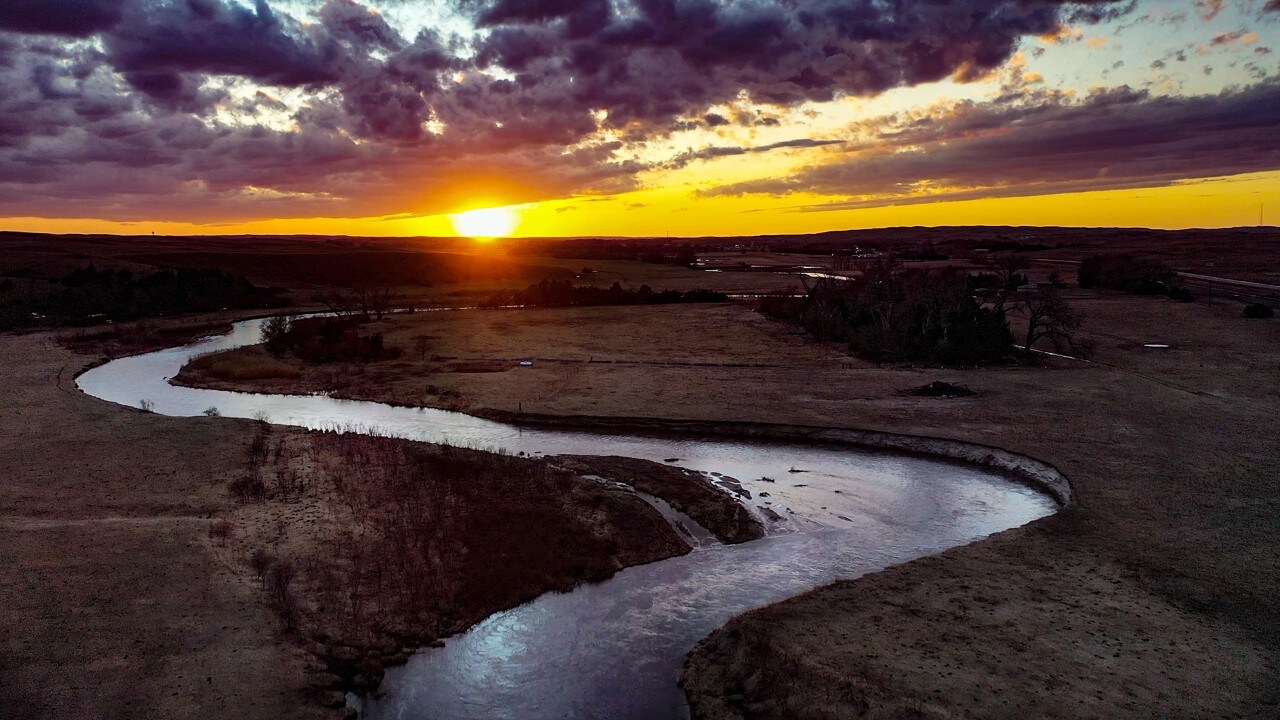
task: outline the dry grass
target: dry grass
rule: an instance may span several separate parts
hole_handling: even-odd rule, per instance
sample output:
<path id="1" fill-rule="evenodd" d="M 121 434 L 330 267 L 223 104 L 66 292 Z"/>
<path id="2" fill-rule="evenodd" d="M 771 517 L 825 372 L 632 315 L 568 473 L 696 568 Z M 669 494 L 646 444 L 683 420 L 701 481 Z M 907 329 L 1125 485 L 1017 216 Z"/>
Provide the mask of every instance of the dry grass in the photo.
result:
<path id="1" fill-rule="evenodd" d="M 215 380 L 238 382 L 283 379 L 295 379 L 301 376 L 301 370 L 298 364 L 280 360 L 272 357 L 261 348 L 255 346 L 236 353 L 212 353 L 198 356 L 192 359 L 184 369 L 189 371 L 193 377 L 203 377 Z"/>
<path id="2" fill-rule="evenodd" d="M 678 555 L 690 550 L 661 516 L 635 495 L 551 467 L 543 461 L 350 433 L 293 433 L 262 426 L 248 452 L 246 474 L 262 492 L 236 494 L 241 504 L 225 520 L 237 530 L 222 537 L 227 561 L 249 578 L 262 577 L 285 630 L 324 642 L 316 651 L 346 683 L 345 688 L 370 690 L 381 677 L 376 665 L 386 658 L 458 631 L 496 611 L 517 605 L 549 590 L 567 591 L 579 583 L 604 579 L 623 567 Z M 288 570 L 287 580 L 271 574 L 282 566 Z"/>
<path id="3" fill-rule="evenodd" d="M 436 354 L 481 359 L 532 356 L 536 366 L 489 374 L 437 373 L 430 359 L 398 368 L 370 366 L 345 391 L 367 397 L 439 403 L 425 388 L 457 393 L 449 404 L 463 409 L 711 420 L 725 419 L 866 428 L 977 441 L 1034 456 L 1058 466 L 1076 485 L 1078 506 L 1028 528 L 749 616 L 734 627 L 768 651 L 806 658 L 794 691 L 761 683 L 754 692 L 758 712 L 734 704 L 724 717 L 765 716 L 768 701 L 801 703 L 804 696 L 837 697 L 844 691 L 823 681 L 825 667 L 859 680 L 876 707 L 901 699 L 965 717 L 1076 717 L 1133 715 L 1137 706 L 1170 717 L 1267 715 L 1265 702 L 1280 699 L 1275 658 L 1280 656 L 1280 502 L 1273 478 L 1280 438 L 1280 322 L 1243 320 L 1237 304 L 1179 303 L 1099 291 L 1071 291 L 1069 298 L 1085 317 L 1084 333 L 1095 345 L 1094 363 L 1051 360 L 1046 366 L 957 370 L 869 365 L 795 335 L 739 306 L 434 313 L 399 319 L 407 336 L 430 334 Z M 704 712 L 763 663 L 734 664 L 741 645 L 719 636 L 697 655 L 688 677 L 696 708 Z M 935 381 L 964 385 L 979 395 L 960 399 L 914 397 L 901 392 Z M 812 702 L 809 709 L 794 716 L 823 717 Z"/>
<path id="4" fill-rule="evenodd" d="M 0 428 L 0 604 L 0 717 L 92 720 L 131 717 L 190 719 L 229 717 L 266 720 L 313 719 L 323 715 L 298 700 L 307 684 L 308 659 L 278 641 L 273 616 L 260 600 L 259 591 L 217 560 L 215 550 L 224 539 L 211 517 L 231 505 L 224 484 L 234 477 L 250 439 L 250 423 L 222 418 L 183 419 L 138 412 L 94 399 L 76 391 L 72 378 L 93 357 L 72 355 L 48 333 L 0 336 L 0 405 L 5 419 Z M 243 528 L 236 526 L 226 539 L 232 543 Z"/>
<path id="5" fill-rule="evenodd" d="M 96 326 L 63 332 L 57 337 L 60 343 L 78 353 L 99 355 L 112 358 L 160 349 L 185 343 L 205 336 L 223 333 L 230 329 L 230 322 L 224 318 L 197 317 L 175 322 L 150 320 Z"/>

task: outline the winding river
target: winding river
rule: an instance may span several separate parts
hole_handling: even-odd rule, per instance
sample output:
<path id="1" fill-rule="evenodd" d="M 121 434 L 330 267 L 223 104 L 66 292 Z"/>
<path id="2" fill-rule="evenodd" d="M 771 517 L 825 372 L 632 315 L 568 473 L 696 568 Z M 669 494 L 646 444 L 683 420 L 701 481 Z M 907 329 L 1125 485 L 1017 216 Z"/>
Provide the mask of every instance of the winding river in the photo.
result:
<path id="1" fill-rule="evenodd" d="M 685 439 L 609 433 L 524 428 L 443 410 L 408 408 L 315 395 L 267 395 L 179 387 L 167 383 L 192 356 L 258 342 L 261 319 L 236 323 L 230 333 L 179 347 L 115 360 L 81 374 L 77 381 L 82 391 L 99 398 L 137 408 L 144 400 L 155 413 L 195 417 L 214 407 L 223 416 L 264 419 L 276 424 L 318 429 L 374 430 L 383 435 L 533 455 L 620 455 L 674 464 L 707 474 L 723 485 L 738 479 L 753 510 L 768 518 L 769 537 L 735 546 L 702 543 L 688 555 L 624 570 L 608 580 L 563 594 L 550 593 L 522 606 L 492 616 L 438 648 L 422 649 L 406 665 L 390 669 L 376 695 L 348 698 L 365 718 L 427 719 L 504 718 L 523 720 L 558 718 L 660 719 L 686 716 L 684 698 L 676 682 L 685 654 L 698 640 L 742 612 L 787 598 L 834 580 L 853 577 L 960 545 L 1050 514 L 1057 506 L 1049 497 L 973 465 L 838 447 L 723 439 Z"/>

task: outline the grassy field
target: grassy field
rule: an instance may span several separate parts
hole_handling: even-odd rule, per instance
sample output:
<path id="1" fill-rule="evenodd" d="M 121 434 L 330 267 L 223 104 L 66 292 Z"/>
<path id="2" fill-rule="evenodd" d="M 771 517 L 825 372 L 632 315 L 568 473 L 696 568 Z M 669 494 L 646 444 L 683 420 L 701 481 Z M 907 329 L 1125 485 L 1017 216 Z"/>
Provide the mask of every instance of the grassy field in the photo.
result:
<path id="1" fill-rule="evenodd" d="M 655 510 L 635 496 L 530 460 L 408 442 L 267 428 L 257 422 L 222 418 L 169 418 L 96 400 L 75 389 L 74 376 L 97 356 L 74 353 L 57 334 L 0 335 L 3 423 L 0 427 L 0 607 L 5 608 L 0 630 L 0 718 L 322 718 L 342 715 L 342 690 L 377 680 L 384 659 L 540 594 L 608 576 L 622 567 L 680 554 L 689 549 Z M 157 321 L 155 332 L 126 332 L 124 338 L 175 342 L 205 325 Z M 102 352 L 118 350 L 115 337 L 77 339 L 76 346 Z"/>
<path id="2" fill-rule="evenodd" d="M 430 403 L 443 392 L 452 408 L 561 414 L 761 421 L 864 428 L 978 441 L 1031 455 L 1058 466 L 1075 484 L 1079 503 L 1051 518 L 983 542 L 752 613 L 730 624 L 697 650 L 684 680 L 695 708 L 704 717 L 853 717 L 858 707 L 894 715 L 913 708 L 924 717 L 1274 716 L 1279 642 L 1280 502 L 1275 483 L 1280 407 L 1280 322 L 1242 320 L 1239 305 L 1192 303 L 1077 289 L 1069 293 L 1096 348 L 1092 362 L 1052 359 L 1047 366 L 966 370 L 870 366 L 761 318 L 743 305 L 428 313 L 396 318 L 388 338 L 432 337 L 432 352 L 454 360 L 402 358 L 342 390 L 358 396 Z M 964 384 L 979 393 L 971 399 L 919 398 L 902 392 L 935 379 Z M 488 365 L 493 372 L 458 372 L 448 364 L 462 360 Z M 536 359 L 532 368 L 514 364 L 522 356 Z"/>
<path id="3" fill-rule="evenodd" d="M 683 681 L 698 716 L 800 718 L 1275 717 L 1280 697 L 1280 501 L 1274 470 L 1280 455 L 1280 322 L 1242 320 L 1238 303 L 1193 304 L 1075 289 L 1068 292 L 1096 349 L 1091 362 L 1053 359 L 1045 365 L 962 370 L 870 365 L 764 319 L 744 304 L 417 313 L 384 322 L 387 343 L 406 350 L 398 359 L 356 367 L 294 367 L 296 377 L 196 380 L 274 390 L 327 389 L 342 395 L 480 411 L 769 422 L 861 428 L 953 438 L 1004 447 L 1052 463 L 1072 479 L 1078 503 L 1031 526 L 744 615 L 695 650 Z M 0 628 L 0 717 L 311 717 L 320 712 L 308 699 L 325 667 L 279 638 L 277 612 L 209 529 L 242 509 L 227 492 L 254 440 L 254 423 L 215 418 L 171 419 L 99 402 L 76 391 L 71 377 L 108 345 L 84 344 L 94 355 L 76 355 L 47 333 L 2 336 L 0 456 L 0 568 L 6 621 Z M 591 282 L 743 291 L 792 283 L 795 277 L 757 273 L 702 273 L 619 261 L 539 260 L 537 264 L 576 274 L 589 265 Z M 953 399 L 914 397 L 903 392 L 936 379 L 966 385 L 978 396 Z M 450 303 L 485 291 L 458 284 L 424 289 L 432 301 Z M 133 246 L 83 241 L 77 254 L 119 257 Z M 1243 260 L 1235 270 L 1262 279 L 1269 273 Z M 258 537 L 238 522 L 229 543 Z M 162 337 L 148 330 L 142 348 Z"/>

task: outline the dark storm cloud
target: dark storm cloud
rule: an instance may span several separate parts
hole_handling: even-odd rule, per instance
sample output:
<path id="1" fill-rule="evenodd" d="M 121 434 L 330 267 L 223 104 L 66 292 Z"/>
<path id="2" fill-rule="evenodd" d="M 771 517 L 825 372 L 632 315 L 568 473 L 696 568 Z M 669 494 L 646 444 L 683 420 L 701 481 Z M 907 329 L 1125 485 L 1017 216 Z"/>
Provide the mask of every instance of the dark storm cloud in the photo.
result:
<path id="1" fill-rule="evenodd" d="M 1058 95 L 1044 94 L 1024 103 L 959 103 L 949 108 L 935 108 L 926 115 L 880 117 L 860 128 L 871 136 L 824 164 L 780 180 L 743 183 L 711 192 L 717 194 L 810 192 L 868 197 L 862 200 L 818 206 L 813 209 L 836 209 L 903 203 L 1158 185 L 1175 179 L 1218 176 L 1274 169 L 1280 165 L 1280 82 L 1270 81 L 1246 90 L 1192 98 L 1155 97 L 1125 88 L 1094 94 L 1082 102 L 1071 102 Z M 910 196 L 927 186 L 937 191 L 926 198 Z"/>
<path id="2" fill-rule="evenodd" d="M 823 0 L 723 3 L 710 0 L 634 0 L 627 13 L 614 13 L 606 3 L 589 0 L 547 0 L 533 3 L 499 0 L 484 7 L 478 16 L 493 29 L 479 44 L 478 62 L 496 64 L 518 74 L 521 86 L 554 88 L 554 92 L 530 93 L 530 110 L 538 111 L 538 96 L 567 95 L 574 103 L 546 109 L 553 113 L 608 109 L 607 124 L 617 128 L 640 122 L 659 129 L 746 90 L 755 101 L 782 105 L 829 100 L 838 94 L 871 95 L 898 86 L 934 81 L 952 75 L 971 80 L 1005 62 L 1025 35 L 1049 33 L 1059 28 L 1064 8 L 1079 22 L 1097 21 L 1131 9 L 1133 3 L 1096 2 L 1066 3 L 1049 0 L 968 0 L 948 3 L 900 0 L 890 8 L 874 0 Z"/>
<path id="3" fill-rule="evenodd" d="M 110 63 L 139 89 L 150 94 L 169 94 L 181 82 L 176 79 L 181 73 L 234 75 L 281 87 L 328 83 L 339 80 L 340 51 L 329 35 L 307 35 L 294 19 L 276 15 L 265 0 L 256 0 L 252 9 L 220 0 L 180 0 L 176 2 L 145 2 L 138 0 L 126 10 L 123 20 L 103 37 Z"/>
<path id="4" fill-rule="evenodd" d="M 0 5 L 0 30 L 22 33 L 43 34 L 78 37 L 85 37 L 114 26 L 120 19 L 126 0 L 4 0 Z"/>
<path id="5" fill-rule="evenodd" d="M 367 5 L 353 0 L 326 0 L 305 23 L 263 0 L 0 0 L 0 62 L 0 213 L 58 215 L 89 212 L 112 218 L 169 217 L 253 216 L 294 213 L 367 214 L 442 207 L 449 189 L 478 177 L 522 200 L 580 191 L 622 192 L 645 166 L 617 159 L 621 148 L 662 138 L 684 127 L 776 125 L 788 106 L 955 77 L 972 80 L 1005 63 L 1025 36 L 1057 31 L 1063 22 L 1096 22 L 1127 11 L 1132 4 L 1099 0 L 891 0 L 454 0 L 481 28 L 474 38 L 453 39 L 434 27 L 407 39 Z M 745 94 L 754 102 L 778 107 L 767 114 L 712 110 Z M 702 149 L 701 155 L 758 152 L 825 141 L 802 140 L 763 147 Z M 60 56 L 56 47 L 67 37 L 92 38 Z M 284 88 L 303 88 L 305 101 L 284 103 Z M 590 141 L 602 125 L 615 142 Z"/>
<path id="6" fill-rule="evenodd" d="M 327 0 L 318 12 L 319 20 L 335 38 L 347 40 L 361 47 L 397 50 L 404 46 L 403 40 L 381 15 L 352 0 Z"/>
<path id="7" fill-rule="evenodd" d="M 542 22 L 590 12 L 607 12 L 608 8 L 607 0 L 498 0 L 481 11 L 478 16 L 479 24 L 483 26 L 491 26 L 511 22 Z"/>

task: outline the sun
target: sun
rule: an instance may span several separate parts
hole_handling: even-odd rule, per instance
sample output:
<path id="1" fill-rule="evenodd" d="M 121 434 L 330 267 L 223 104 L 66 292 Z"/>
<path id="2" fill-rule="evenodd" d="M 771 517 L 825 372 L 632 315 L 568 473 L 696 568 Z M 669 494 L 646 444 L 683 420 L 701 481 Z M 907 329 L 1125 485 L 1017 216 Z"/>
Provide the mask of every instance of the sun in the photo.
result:
<path id="1" fill-rule="evenodd" d="M 519 223 L 519 214 L 510 207 L 496 207 L 473 210 L 450 215 L 450 219 L 457 235 L 480 239 L 490 239 L 509 236 Z"/>

